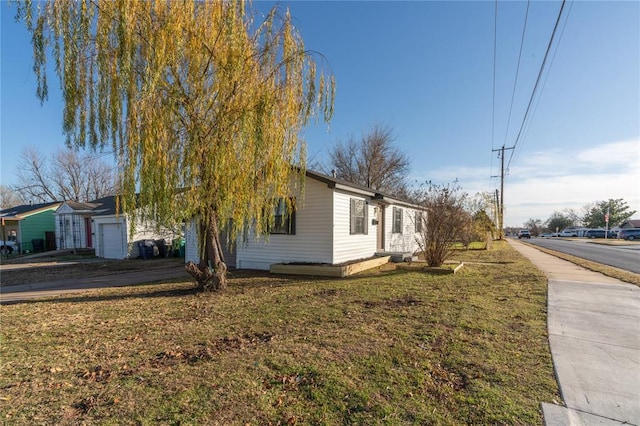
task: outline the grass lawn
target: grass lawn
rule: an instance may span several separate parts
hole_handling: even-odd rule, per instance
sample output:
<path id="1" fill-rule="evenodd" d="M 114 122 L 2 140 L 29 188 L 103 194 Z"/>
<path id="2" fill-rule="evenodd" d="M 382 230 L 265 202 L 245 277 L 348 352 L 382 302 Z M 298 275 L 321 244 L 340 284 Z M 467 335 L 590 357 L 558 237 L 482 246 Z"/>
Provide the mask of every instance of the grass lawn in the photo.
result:
<path id="1" fill-rule="evenodd" d="M 378 270 L 342 279 L 317 279 L 236 272 L 227 291 L 220 294 L 196 294 L 190 281 L 112 289 L 42 301 L 1 306 L 0 421 L 13 424 L 387 424 L 542 424 L 540 402 L 559 401 L 547 340 L 546 323 L 546 281 L 543 275 L 505 242 L 496 242 L 490 251 L 459 251 L 453 257 L 466 263 L 456 275 L 430 275 L 422 272 Z"/>

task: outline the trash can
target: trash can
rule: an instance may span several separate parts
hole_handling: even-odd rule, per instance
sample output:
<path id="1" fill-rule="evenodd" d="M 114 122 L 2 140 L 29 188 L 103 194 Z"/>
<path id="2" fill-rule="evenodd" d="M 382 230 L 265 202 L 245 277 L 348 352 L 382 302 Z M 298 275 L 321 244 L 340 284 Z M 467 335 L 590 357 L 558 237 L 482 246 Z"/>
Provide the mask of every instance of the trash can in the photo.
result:
<path id="1" fill-rule="evenodd" d="M 148 259 L 146 248 L 144 242 L 145 241 L 139 241 L 137 244 L 139 251 L 139 257 L 142 259 Z"/>
<path id="2" fill-rule="evenodd" d="M 179 251 L 179 257 L 184 258 L 185 256 L 185 240 L 183 239 L 180 240 Z"/>
<path id="3" fill-rule="evenodd" d="M 157 248 L 152 242 L 148 241 L 145 244 L 146 255 L 148 259 L 153 259 L 156 255 Z"/>
<path id="4" fill-rule="evenodd" d="M 44 251 L 44 239 L 32 239 L 32 247 L 34 252 L 40 252 Z"/>
<path id="5" fill-rule="evenodd" d="M 160 240 L 155 240 L 155 244 L 158 249 L 159 256 L 163 258 L 164 258 L 168 256 L 166 243 L 164 239 L 158 239 Z"/>
<path id="6" fill-rule="evenodd" d="M 153 259 L 157 254 L 157 248 L 153 240 L 143 240 L 139 242 L 138 241 L 139 257 L 143 259 Z"/>

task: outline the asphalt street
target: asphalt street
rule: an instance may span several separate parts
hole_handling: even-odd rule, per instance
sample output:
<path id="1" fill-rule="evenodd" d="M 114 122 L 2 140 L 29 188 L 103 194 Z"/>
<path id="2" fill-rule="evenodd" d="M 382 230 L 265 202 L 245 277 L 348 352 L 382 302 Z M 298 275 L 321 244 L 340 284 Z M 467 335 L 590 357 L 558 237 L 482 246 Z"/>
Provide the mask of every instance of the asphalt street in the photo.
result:
<path id="1" fill-rule="evenodd" d="M 640 273 L 640 244 L 636 242 L 625 243 L 613 245 L 600 244 L 601 240 L 558 238 L 532 238 L 525 241 L 532 244 L 569 254 L 599 263 L 611 266 L 635 273 Z"/>

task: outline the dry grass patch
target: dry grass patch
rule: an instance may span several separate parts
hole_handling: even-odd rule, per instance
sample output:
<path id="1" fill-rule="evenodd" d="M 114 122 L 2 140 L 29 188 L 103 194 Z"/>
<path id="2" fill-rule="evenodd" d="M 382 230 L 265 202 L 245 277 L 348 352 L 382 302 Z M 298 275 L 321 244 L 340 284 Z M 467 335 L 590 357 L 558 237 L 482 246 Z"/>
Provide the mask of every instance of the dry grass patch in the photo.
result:
<path id="1" fill-rule="evenodd" d="M 236 273 L 226 293 L 206 295 L 194 293 L 192 283 L 174 283 L 112 289 L 43 301 L 35 301 L 2 307 L 2 374 L 0 378 L 0 418 L 9 423 L 30 424 L 363 424 L 542 424 L 540 403 L 559 399 L 547 343 L 546 324 L 546 280 L 531 264 L 505 244 L 499 242 L 491 251 L 483 251 L 485 264 L 470 264 L 457 274 L 436 276 L 418 272 L 390 271 L 339 279 L 307 279 L 252 273 Z"/>

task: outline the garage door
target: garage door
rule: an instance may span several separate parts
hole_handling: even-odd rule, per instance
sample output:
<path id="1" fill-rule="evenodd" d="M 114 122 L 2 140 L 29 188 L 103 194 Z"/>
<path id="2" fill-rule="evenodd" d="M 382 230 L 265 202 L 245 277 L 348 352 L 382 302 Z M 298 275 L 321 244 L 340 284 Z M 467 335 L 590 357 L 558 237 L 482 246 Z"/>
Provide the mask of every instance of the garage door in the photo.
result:
<path id="1" fill-rule="evenodd" d="M 125 258 L 123 251 L 123 238 L 122 225 L 118 223 L 118 224 L 101 224 L 102 232 L 101 230 L 102 244 L 102 257 L 110 259 L 121 259 Z"/>

